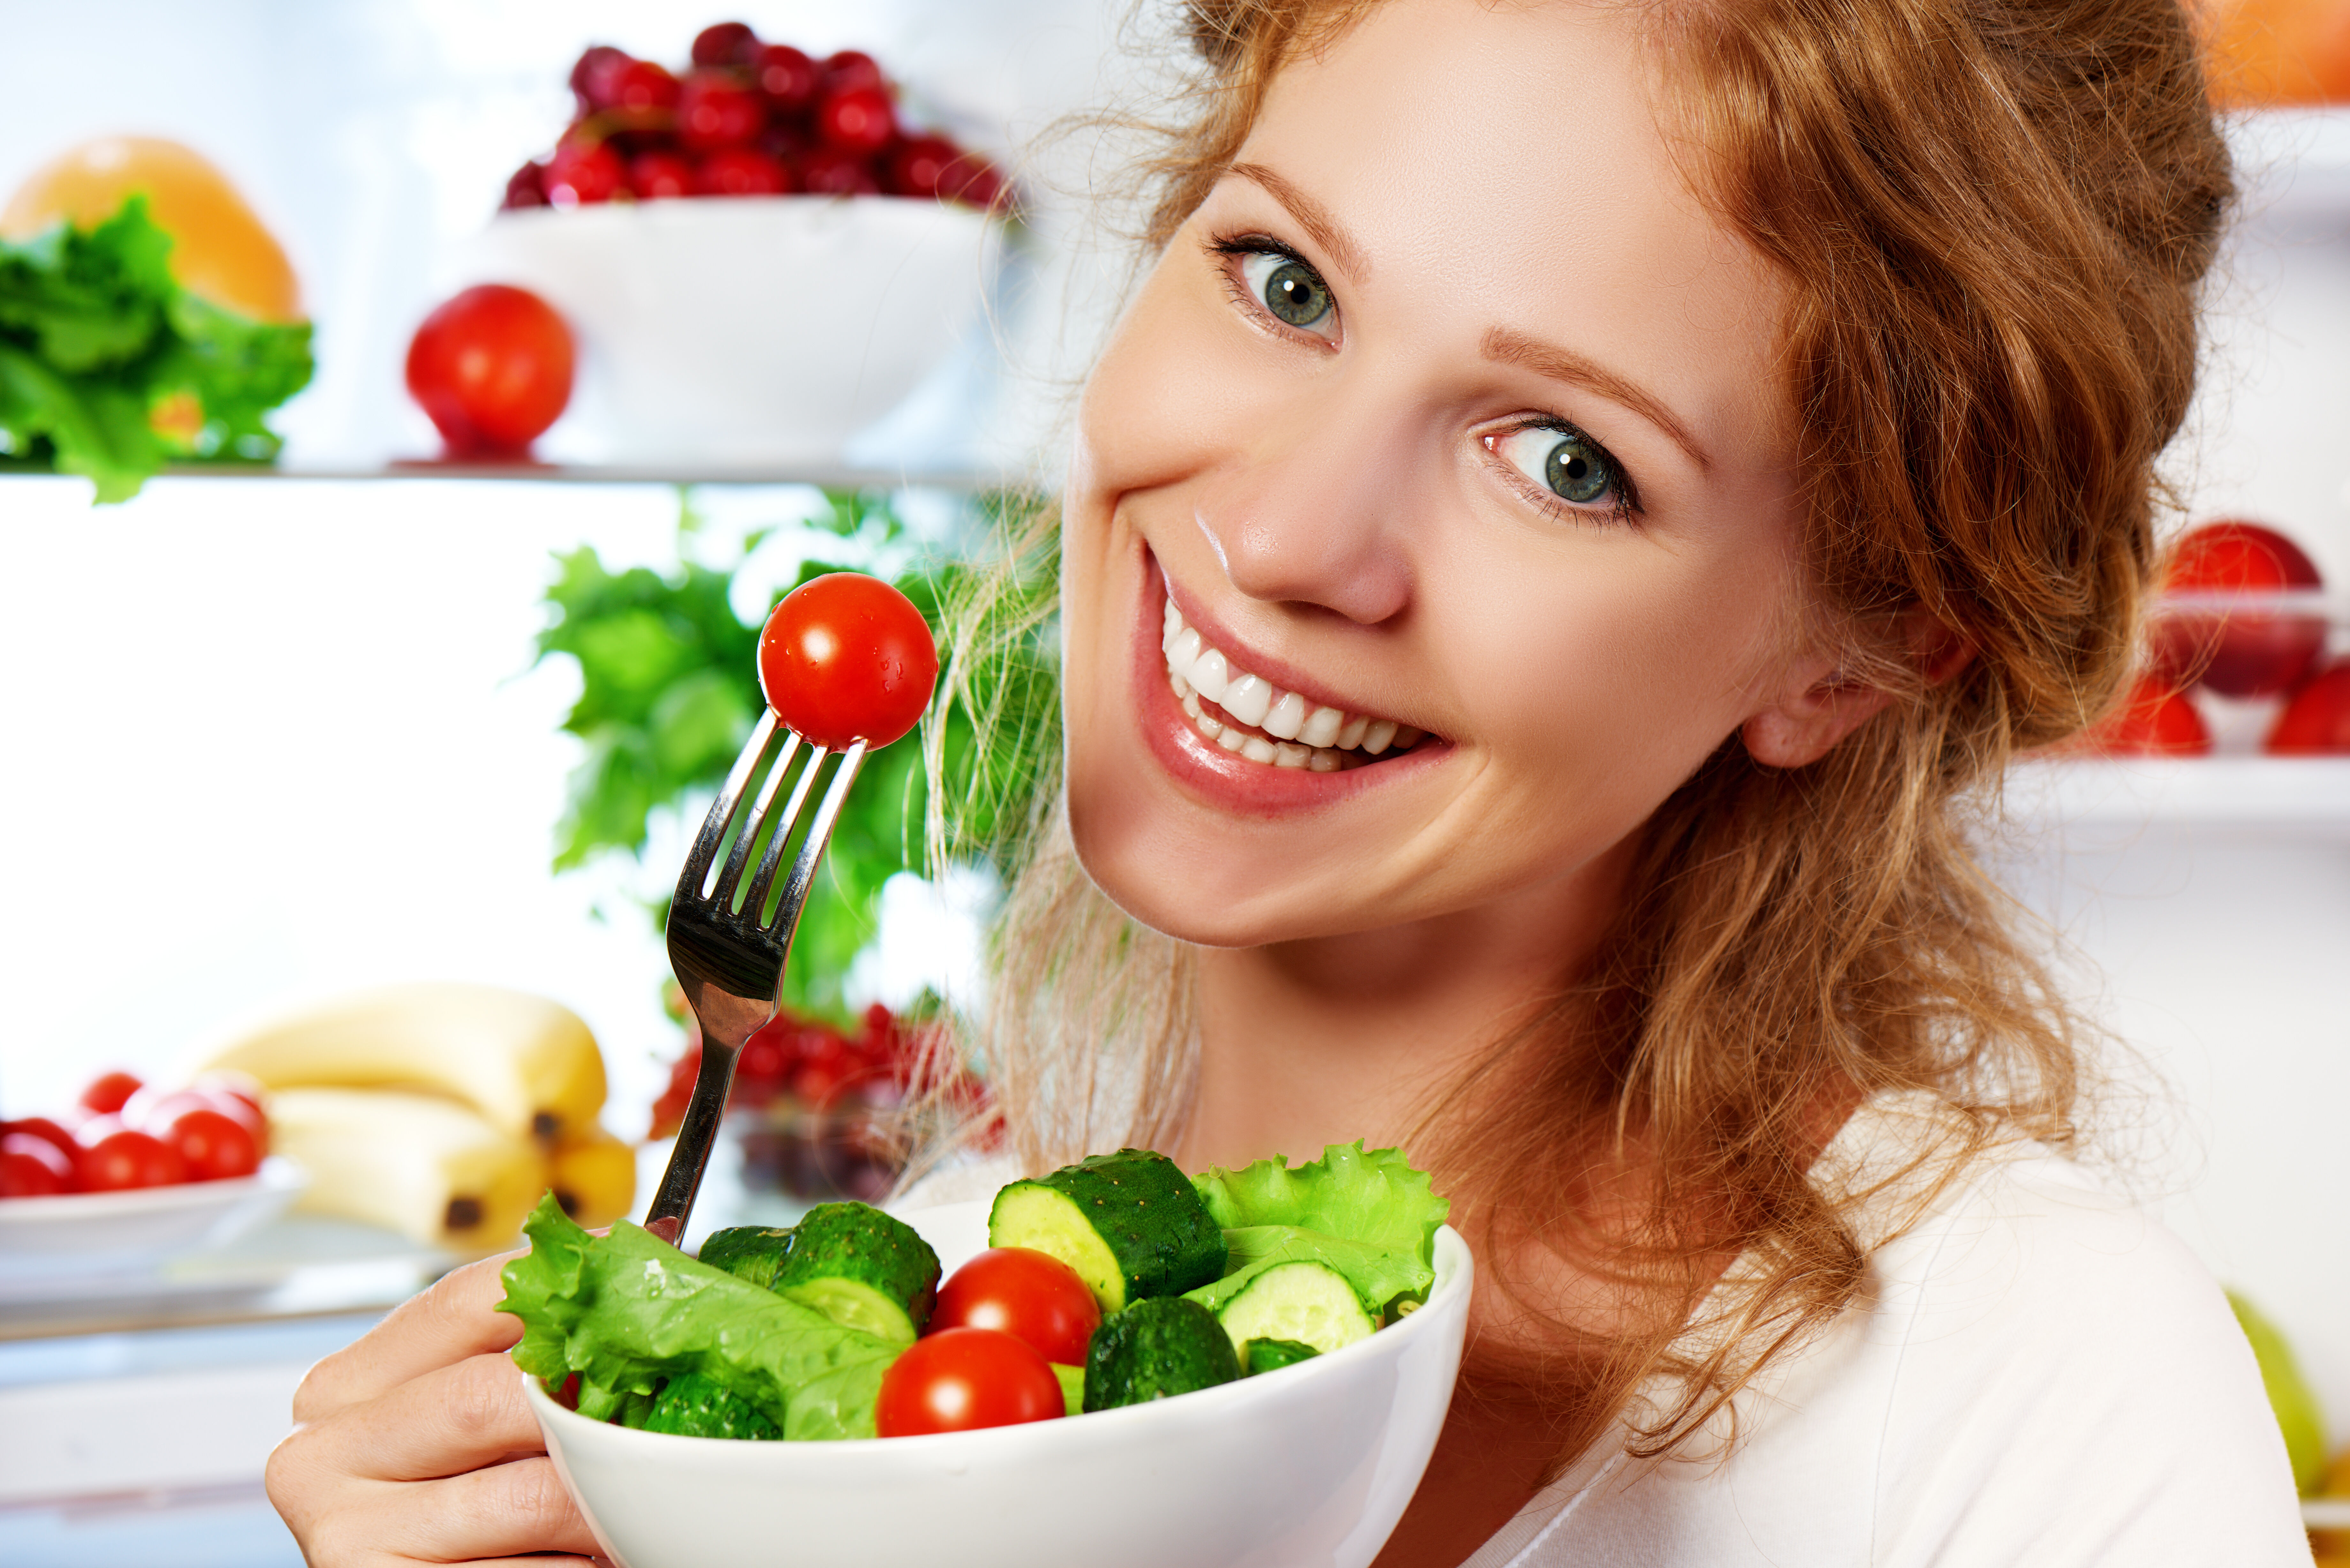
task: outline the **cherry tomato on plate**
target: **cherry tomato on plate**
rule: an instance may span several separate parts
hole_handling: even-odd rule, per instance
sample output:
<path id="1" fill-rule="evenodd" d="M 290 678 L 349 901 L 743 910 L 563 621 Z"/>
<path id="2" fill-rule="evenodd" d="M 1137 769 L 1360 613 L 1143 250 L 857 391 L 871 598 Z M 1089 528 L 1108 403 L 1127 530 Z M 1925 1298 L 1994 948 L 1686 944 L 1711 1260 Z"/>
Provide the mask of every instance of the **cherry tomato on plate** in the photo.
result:
<path id="1" fill-rule="evenodd" d="M 57 1150 L 69 1168 L 78 1155 L 80 1146 L 72 1132 L 50 1117 L 33 1116 L 0 1124 L 0 1134 L 29 1136 L 47 1142 Z"/>
<path id="2" fill-rule="evenodd" d="M 440 431 L 451 452 L 462 456 L 519 456 L 562 413 L 571 393 L 574 342 L 561 317 L 536 295 L 505 285 L 484 285 L 464 290 L 429 315 L 412 339 L 406 363 L 406 386 Z"/>
<path id="3" fill-rule="evenodd" d="M 141 1079 L 127 1072 L 114 1071 L 100 1075 L 83 1090 L 78 1103 L 91 1112 L 101 1115 L 116 1113 L 143 1086 Z"/>
<path id="4" fill-rule="evenodd" d="M 931 700 L 938 668 L 936 646 L 920 612 L 902 593 L 878 578 L 850 572 L 819 576 L 792 590 L 772 612 L 760 636 L 759 676 L 767 701 L 785 723 L 815 745 L 839 750 L 861 739 L 878 750 L 913 728 Z"/>
<path id="5" fill-rule="evenodd" d="M 48 1196 L 71 1191 L 73 1185 L 73 1166 L 63 1153 L 43 1137 L 19 1131 L 0 1135 L 0 1199 Z"/>
<path id="6" fill-rule="evenodd" d="M 989 1328 L 1014 1334 L 1054 1363 L 1082 1366 L 1101 1316 L 1097 1301 L 1077 1272 L 1063 1261 L 1030 1248 L 1006 1247 L 985 1250 L 962 1265 L 941 1286 L 931 1323 L 933 1333 L 954 1327 Z"/>
<path id="7" fill-rule="evenodd" d="M 105 1133 L 84 1144 L 77 1159 L 76 1183 L 79 1190 L 96 1192 L 177 1185 L 188 1179 L 182 1158 L 163 1141 L 140 1131 L 123 1128 Z"/>
<path id="8" fill-rule="evenodd" d="M 1042 1354 L 1013 1334 L 985 1328 L 962 1327 L 931 1333 L 902 1353 L 883 1376 L 876 1413 L 877 1429 L 881 1437 L 915 1436 L 1055 1419 L 1066 1413 L 1059 1380 Z"/>
<path id="9" fill-rule="evenodd" d="M 262 1150 L 253 1132 L 240 1121 L 215 1108 L 202 1106 L 182 1111 L 158 1136 L 182 1162 L 186 1180 L 199 1181 L 248 1177 L 259 1168 Z"/>

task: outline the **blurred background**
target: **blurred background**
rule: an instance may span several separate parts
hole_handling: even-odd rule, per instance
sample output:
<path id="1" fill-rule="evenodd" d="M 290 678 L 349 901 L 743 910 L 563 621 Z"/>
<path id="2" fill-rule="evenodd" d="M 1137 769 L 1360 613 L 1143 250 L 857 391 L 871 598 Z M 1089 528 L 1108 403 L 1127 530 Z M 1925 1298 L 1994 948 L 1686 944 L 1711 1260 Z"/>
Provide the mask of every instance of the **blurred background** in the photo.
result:
<path id="1" fill-rule="evenodd" d="M 1115 136 L 1047 130 L 1082 111 L 1145 104 L 1169 68 L 1168 16 L 1110 0 L 859 0 L 707 8 L 608 0 L 85 0 L 72 7 L 0 0 L 0 195 L 38 185 L 68 150 L 129 134 L 184 143 L 219 170 L 291 264 L 299 306 L 235 353 L 315 368 L 265 419 L 280 449 L 203 425 L 75 457 L 68 434 L 0 447 L 0 675 L 13 742 L 0 774 L 0 1116 L 70 1119 L 94 1075 L 118 1070 L 169 1088 L 289 1011 L 370 987 L 456 981 L 551 998 L 592 1031 L 608 1092 L 585 1116 L 646 1179 L 585 1200 L 639 1209 L 666 1146 L 650 1140 L 689 1043 L 666 999 L 655 904 L 750 711 L 742 650 L 774 596 L 824 563 L 876 570 L 931 591 L 1028 483 L 1052 483 L 1066 402 L 1129 275 L 1116 222 Z M 2171 462 L 2188 523 L 2245 519 L 2291 542 L 2282 576 L 2179 580 L 2182 593 L 2265 587 L 2304 651 L 2291 673 L 2231 681 L 2185 669 L 2099 753 L 2021 768 L 1994 846 L 2002 876 L 2049 923 L 2064 971 L 2116 1037 L 2106 1147 L 2296 1362 L 2321 1458 L 2350 1430 L 2350 755 L 2279 753 L 2278 725 L 2349 649 L 2350 340 L 2350 78 L 2245 3 L 2218 15 L 2247 199 L 2218 285 L 2207 389 Z M 298 1372 L 485 1237 L 423 1219 L 336 1208 L 323 1165 L 303 1207 L 255 1172 L 209 1210 L 77 1244 L 0 1203 L 0 1561 L 90 1564 L 298 1562 L 257 1487 Z M 998 881 L 983 860 L 931 867 L 900 833 L 904 791 L 844 839 L 792 993 L 797 1022 L 770 1041 L 699 1230 L 888 1180 L 886 1152 L 858 1140 L 924 1018 L 976 994 L 978 936 Z M 405 384 L 411 339 L 461 290 L 519 284 L 550 303 L 577 359 L 568 406 L 521 444 L 437 427 Z M 846 49 L 871 57 L 894 119 L 847 169 L 813 99 L 775 95 L 755 53 L 703 66 L 764 106 L 729 176 L 691 136 L 696 36 L 730 18 L 825 67 Z M 628 198 L 671 154 L 681 180 L 838 181 L 849 202 Z M 569 81 L 590 44 L 669 67 L 635 104 Z M 354 1083 L 347 1039 L 284 1049 L 260 1077 Z M 195 352 L 233 329 L 163 310 Z M 309 1080 L 284 1060 L 310 1049 L 345 1061 Z"/>

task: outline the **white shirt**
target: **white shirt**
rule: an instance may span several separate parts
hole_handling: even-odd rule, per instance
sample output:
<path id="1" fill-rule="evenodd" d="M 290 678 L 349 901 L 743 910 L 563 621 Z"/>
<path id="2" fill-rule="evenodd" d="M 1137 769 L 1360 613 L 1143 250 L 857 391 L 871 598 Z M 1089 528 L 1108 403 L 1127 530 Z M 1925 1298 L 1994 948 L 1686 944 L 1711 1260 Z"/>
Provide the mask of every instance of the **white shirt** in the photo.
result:
<path id="1" fill-rule="evenodd" d="M 1881 1231 L 1916 1215 L 1898 1237 L 1871 1246 L 1863 1293 L 1823 1334 L 1771 1365 L 1740 1395 L 1735 1442 L 1694 1457 L 1640 1462 L 1604 1438 L 1461 1566 L 1468 1568 L 2260 1568 L 2312 1562 L 2282 1440 L 2249 1346 L 2214 1280 L 2172 1234 L 2078 1165 L 2035 1144 L 2015 1143 L 1980 1156 L 1921 1211 L 1901 1207 L 1918 1184 L 1889 1189 L 1868 1207 Z M 1886 1097 L 1857 1111 L 1825 1152 L 1814 1177 L 1860 1191 L 1908 1160 L 1944 1121 L 1927 1096 Z M 1018 1173 L 994 1160 L 927 1179 L 903 1207 L 987 1195 Z"/>

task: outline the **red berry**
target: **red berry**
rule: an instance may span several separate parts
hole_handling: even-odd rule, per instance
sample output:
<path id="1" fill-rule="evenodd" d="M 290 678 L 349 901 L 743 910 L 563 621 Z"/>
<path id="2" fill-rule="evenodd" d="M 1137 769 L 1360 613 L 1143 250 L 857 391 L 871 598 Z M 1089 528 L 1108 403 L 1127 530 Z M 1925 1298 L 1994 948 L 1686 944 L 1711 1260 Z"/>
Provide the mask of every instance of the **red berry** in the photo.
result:
<path id="1" fill-rule="evenodd" d="M 810 194 L 838 196 L 874 195 L 881 192 L 866 159 L 831 148 L 822 148 L 810 151 L 801 161 L 801 182 Z"/>
<path id="2" fill-rule="evenodd" d="M 632 61 L 626 52 L 609 46 L 593 46 L 585 51 L 572 68 L 568 80 L 583 115 L 613 106 L 614 91 L 619 72 Z"/>
<path id="3" fill-rule="evenodd" d="M 641 201 L 691 196 L 693 187 L 693 163 L 680 154 L 663 151 L 650 151 L 638 154 L 628 165 L 628 182 L 634 195 Z"/>
<path id="4" fill-rule="evenodd" d="M 824 62 L 822 86 L 826 93 L 857 89 L 886 89 L 887 80 L 877 62 L 869 56 L 859 51 L 845 50 L 832 55 Z"/>
<path id="5" fill-rule="evenodd" d="M 185 1111 L 171 1123 L 163 1139 L 183 1165 L 188 1181 L 240 1178 L 253 1174 L 259 1167 L 262 1154 L 251 1131 L 236 1120 L 214 1108 L 200 1107 Z"/>
<path id="6" fill-rule="evenodd" d="M 693 40 L 690 57 L 696 67 L 723 66 L 743 63 L 758 50 L 759 43 L 752 27 L 741 22 L 724 22 L 706 27 Z"/>
<path id="7" fill-rule="evenodd" d="M 870 155 L 887 146 L 897 134 L 893 108 L 886 92 L 875 86 L 829 91 L 816 110 L 816 130 L 824 142 L 834 149 L 858 155 Z"/>
<path id="8" fill-rule="evenodd" d="M 751 62 L 754 82 L 776 109 L 798 112 L 815 102 L 823 81 L 820 67 L 804 52 L 786 45 L 768 45 L 760 49 Z"/>
<path id="9" fill-rule="evenodd" d="M 73 1190 L 73 1162 L 45 1138 L 26 1133 L 12 1132 L 0 1137 L 0 1199 L 54 1195 Z"/>
<path id="10" fill-rule="evenodd" d="M 81 1093 L 78 1103 L 89 1111 L 101 1115 L 116 1113 L 142 1087 L 141 1080 L 128 1072 L 116 1071 L 104 1074 L 92 1081 Z"/>
<path id="11" fill-rule="evenodd" d="M 726 75 L 698 71 L 684 82 L 678 106 L 678 132 L 681 140 L 691 151 L 705 152 L 754 140 L 765 122 L 765 108 L 759 95 Z"/>
<path id="12" fill-rule="evenodd" d="M 987 212 L 997 212 L 1009 204 L 1010 187 L 993 165 L 973 154 L 964 153 L 941 175 L 939 196 Z"/>
<path id="13" fill-rule="evenodd" d="M 122 1128 L 85 1145 L 77 1161 L 77 1186 L 83 1191 L 106 1191 L 176 1185 L 188 1178 L 183 1161 L 172 1147 L 146 1133 Z"/>
<path id="14" fill-rule="evenodd" d="M 941 178 L 961 155 L 960 150 L 941 137 L 925 136 L 908 139 L 893 148 L 887 158 L 888 189 L 891 195 L 931 199 L 939 195 Z"/>
<path id="15" fill-rule="evenodd" d="M 546 198 L 552 206 L 567 207 L 605 202 L 624 187 L 625 169 L 615 149 L 601 140 L 591 143 L 567 136 L 558 144 L 544 181 Z"/>
<path id="16" fill-rule="evenodd" d="M 780 161 L 751 149 L 739 147 L 721 150 L 703 157 L 694 168 L 694 193 L 705 196 L 755 196 L 788 193 L 793 186 L 791 171 Z"/>
<path id="17" fill-rule="evenodd" d="M 678 103 L 681 90 L 677 78 L 660 66 L 650 61 L 632 60 L 619 71 L 613 81 L 611 107 L 632 111 L 672 108 Z"/>
<path id="18" fill-rule="evenodd" d="M 501 211 L 545 206 L 548 204 L 544 183 L 546 166 L 536 161 L 525 163 L 510 177 L 500 204 Z"/>

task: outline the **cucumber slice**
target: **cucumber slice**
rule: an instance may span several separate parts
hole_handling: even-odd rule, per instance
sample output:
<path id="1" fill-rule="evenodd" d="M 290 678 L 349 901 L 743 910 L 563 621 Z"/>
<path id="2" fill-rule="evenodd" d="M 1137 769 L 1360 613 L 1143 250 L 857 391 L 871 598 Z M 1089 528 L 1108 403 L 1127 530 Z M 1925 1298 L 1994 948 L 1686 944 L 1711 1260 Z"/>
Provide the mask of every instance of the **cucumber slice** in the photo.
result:
<path id="1" fill-rule="evenodd" d="M 1084 1411 L 1092 1412 L 1167 1397 L 1232 1381 L 1242 1375 L 1232 1342 L 1212 1314 L 1197 1303 L 1179 1296 L 1146 1298 L 1103 1322 L 1090 1342 L 1084 1382 Z"/>
<path id="2" fill-rule="evenodd" d="M 1326 1354 L 1369 1336 L 1377 1325 L 1346 1276 L 1326 1263 L 1295 1260 L 1265 1266 L 1214 1314 L 1236 1348 L 1245 1349 L 1261 1340 L 1285 1340 L 1310 1345 L 1317 1354 Z"/>
<path id="3" fill-rule="evenodd" d="M 990 1215 L 990 1246 L 1024 1246 L 1046 1252 L 1073 1266 L 1092 1290 L 1106 1317 L 1141 1299 L 1176 1295 L 1215 1281 L 1225 1270 L 1224 1239 L 1188 1177 L 1163 1154 L 1129 1148 L 1114 1155 L 1092 1157 L 1036 1180 L 1014 1183 L 1000 1190 Z"/>
<path id="4" fill-rule="evenodd" d="M 783 1432 L 779 1425 L 754 1403 L 705 1375 L 695 1373 L 672 1379 L 655 1399 L 642 1427 L 645 1430 L 696 1437 L 758 1440 L 782 1440 Z"/>
<path id="5" fill-rule="evenodd" d="M 1312 1345 L 1294 1341 L 1271 1338 L 1257 1338 L 1247 1343 L 1243 1358 L 1248 1376 L 1255 1376 L 1309 1359 L 1319 1354 Z"/>
<path id="6" fill-rule="evenodd" d="M 1085 1367 L 1057 1363 L 1048 1363 L 1060 1384 L 1065 1404 L 1065 1412 L 1068 1414 L 1079 1413 L 1084 1409 Z"/>
<path id="7" fill-rule="evenodd" d="M 867 1204 L 842 1202 L 816 1206 L 789 1230 L 739 1226 L 713 1233 L 701 1248 L 701 1260 L 816 1310 L 835 1322 L 900 1344 L 911 1344 L 930 1317 L 941 1272 L 936 1254 L 912 1228 Z"/>

